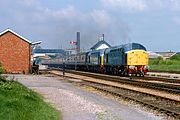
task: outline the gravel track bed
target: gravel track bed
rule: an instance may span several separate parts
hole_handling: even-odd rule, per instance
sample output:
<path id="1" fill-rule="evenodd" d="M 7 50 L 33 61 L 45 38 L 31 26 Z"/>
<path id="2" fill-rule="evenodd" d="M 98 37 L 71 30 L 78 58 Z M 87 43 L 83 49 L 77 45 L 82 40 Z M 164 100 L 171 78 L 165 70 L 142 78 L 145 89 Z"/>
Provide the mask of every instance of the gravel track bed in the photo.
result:
<path id="1" fill-rule="evenodd" d="M 97 89 L 109 92 L 118 96 L 120 96 L 124 98 L 133 99 L 133 100 L 142 102 L 149 105 L 157 106 L 159 107 L 155 109 L 157 109 L 162 108 L 160 109 L 164 109 L 164 108 L 168 110 L 172 111 L 178 114 L 180 111 L 179 102 L 166 100 L 165 99 L 154 96 L 149 95 L 145 94 L 139 93 L 136 92 L 123 89 L 116 88 L 108 86 L 100 85 L 102 84 L 90 83 L 85 84 L 94 88 L 98 88 Z M 168 111 L 168 114 L 171 115 L 173 114 L 169 114 L 169 112 Z"/>
<path id="2" fill-rule="evenodd" d="M 180 84 L 180 78 L 167 78 L 156 76 L 148 76 L 148 75 L 144 77 L 139 77 L 133 76 L 131 77 L 133 80 L 142 81 L 148 81 L 146 80 L 151 81 L 153 81 L 157 83 L 163 83 L 161 82 L 165 83 L 169 83 L 176 84 L 174 83 Z M 84 75 L 88 75 L 93 76 L 93 75 L 101 77 L 103 76 L 109 78 L 115 78 L 115 79 L 117 78 L 125 80 L 130 80 L 130 77 L 123 77 L 121 75 L 121 77 L 117 75 L 111 75 L 103 74 L 88 72 L 79 71 L 71 70 L 67 70 L 68 73 L 82 74 L 83 73 Z M 179 75 L 180 77 L 180 74 Z"/>
<path id="3" fill-rule="evenodd" d="M 123 77 L 107 75 L 101 74 L 93 73 L 78 71 L 68 71 L 68 74 L 84 76 L 86 77 L 86 76 L 91 78 L 98 79 L 106 81 L 116 82 L 122 84 L 130 85 L 139 87 L 143 88 L 142 87 L 156 90 L 165 91 L 165 92 L 179 94 L 180 92 L 180 85 L 171 84 L 164 82 L 165 83 L 155 82 L 157 83 L 151 82 L 147 82 L 147 80 L 142 80 L 142 79 L 140 80 L 136 78 L 136 79 L 133 78 L 131 79 L 127 77 Z M 54 72 L 53 70 L 52 72 Z"/>
<path id="4" fill-rule="evenodd" d="M 115 87 L 124 88 L 132 90 L 137 91 L 144 93 L 156 95 L 162 97 L 168 98 L 169 99 L 173 99 L 177 101 L 180 101 L 180 95 L 176 94 L 172 94 L 167 92 L 157 90 L 146 88 L 143 87 L 143 88 L 136 86 L 124 84 L 119 83 L 110 81 L 105 81 L 107 80 L 93 78 L 79 75 L 68 73 L 66 73 L 67 78 L 68 77 L 72 77 L 73 75 L 73 78 L 81 79 L 86 81 L 89 82 L 96 82 L 101 84 L 110 85 Z M 61 73 L 57 71 L 51 71 L 51 73 L 58 75 L 62 74 Z"/>
<path id="5" fill-rule="evenodd" d="M 61 80 L 62 78 L 50 76 L 40 75 L 42 76 L 21 75 L 9 75 L 10 77 L 14 76 L 18 81 L 32 89 L 39 92 L 44 96 L 45 100 L 51 103 L 61 112 L 63 120 L 117 120 L 164 120 L 164 118 L 159 116 L 159 117 L 154 115 L 153 113 L 150 113 L 139 108 L 135 108 L 122 104 L 121 104 L 115 100 L 93 92 L 89 92 L 89 91 L 81 88 L 71 83 L 64 80 Z M 78 80 L 71 79 L 71 81 L 81 82 L 82 81 Z"/>

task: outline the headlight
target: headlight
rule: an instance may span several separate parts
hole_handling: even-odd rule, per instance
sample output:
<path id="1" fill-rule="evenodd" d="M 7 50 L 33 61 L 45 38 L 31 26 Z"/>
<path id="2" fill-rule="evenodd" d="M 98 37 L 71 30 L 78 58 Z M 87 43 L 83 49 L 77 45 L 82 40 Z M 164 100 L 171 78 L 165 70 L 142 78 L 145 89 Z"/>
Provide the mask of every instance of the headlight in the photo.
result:
<path id="1" fill-rule="evenodd" d="M 149 66 L 146 66 L 143 68 L 148 69 L 149 69 Z"/>
<path id="2" fill-rule="evenodd" d="M 136 67 L 134 66 L 129 66 L 129 69 L 134 69 Z"/>

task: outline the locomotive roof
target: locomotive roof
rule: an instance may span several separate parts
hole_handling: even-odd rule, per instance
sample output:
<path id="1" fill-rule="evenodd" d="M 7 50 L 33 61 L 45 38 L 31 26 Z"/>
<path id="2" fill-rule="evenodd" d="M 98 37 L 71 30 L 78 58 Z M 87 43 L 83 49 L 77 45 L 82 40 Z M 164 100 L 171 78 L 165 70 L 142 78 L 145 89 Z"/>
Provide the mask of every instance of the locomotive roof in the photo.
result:
<path id="1" fill-rule="evenodd" d="M 142 45 L 138 43 L 128 43 L 130 44 L 125 44 L 124 46 L 125 52 L 130 50 L 137 49 L 142 49 L 146 51 L 146 48 Z"/>
<path id="2" fill-rule="evenodd" d="M 124 52 L 125 52 L 135 49 L 142 49 L 146 51 L 146 48 L 142 45 L 138 43 L 127 43 L 129 44 L 124 44 L 117 46 L 116 46 L 109 48 L 97 50 L 94 50 L 87 53 L 89 55 L 99 53 L 99 54 L 103 54 L 105 50 L 106 54 L 107 53 L 111 51 L 112 50 L 118 49 L 122 48 Z"/>
<path id="3" fill-rule="evenodd" d="M 142 49 L 146 51 L 146 48 L 142 45 L 138 43 L 127 43 L 129 44 L 124 44 L 117 46 L 109 48 L 106 49 L 106 53 L 110 52 L 111 50 L 118 49 L 122 48 L 124 51 L 125 52 L 135 49 Z"/>

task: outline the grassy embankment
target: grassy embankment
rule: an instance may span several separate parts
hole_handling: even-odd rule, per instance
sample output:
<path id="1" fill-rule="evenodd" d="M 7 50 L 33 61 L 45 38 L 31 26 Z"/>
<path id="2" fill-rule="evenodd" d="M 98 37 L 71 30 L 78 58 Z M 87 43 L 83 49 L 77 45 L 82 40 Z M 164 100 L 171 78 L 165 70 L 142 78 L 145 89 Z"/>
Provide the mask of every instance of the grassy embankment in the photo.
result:
<path id="1" fill-rule="evenodd" d="M 40 95 L 31 90 L 27 88 L 21 84 L 15 81 L 8 81 L 4 78 L 0 76 L 0 120 L 59 120 L 59 115 L 58 111 L 53 108 L 52 106 L 47 103 L 45 103 Z"/>
<path id="2" fill-rule="evenodd" d="M 180 70 L 180 55 L 176 55 L 167 60 L 164 60 L 160 57 L 156 58 L 158 59 L 153 59 L 149 60 L 149 62 L 150 70 L 155 71 L 161 71 L 178 72 L 179 74 Z"/>

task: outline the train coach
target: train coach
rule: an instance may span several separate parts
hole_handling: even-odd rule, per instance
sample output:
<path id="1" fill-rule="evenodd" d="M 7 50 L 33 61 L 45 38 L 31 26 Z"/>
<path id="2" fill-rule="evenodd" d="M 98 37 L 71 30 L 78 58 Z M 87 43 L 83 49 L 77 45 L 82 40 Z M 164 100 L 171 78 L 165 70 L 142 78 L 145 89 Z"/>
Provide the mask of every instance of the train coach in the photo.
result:
<path id="1" fill-rule="evenodd" d="M 114 74 L 124 76 L 134 75 L 137 76 L 143 76 L 147 73 L 148 69 L 148 52 L 147 52 L 145 47 L 142 45 L 138 43 L 128 43 L 130 44 L 126 44 L 114 47 L 98 50 L 96 50 L 84 53 L 77 55 L 68 56 L 68 57 L 65 62 L 67 70 L 68 69 L 74 69 L 84 71 L 96 72 L 108 74 Z"/>

